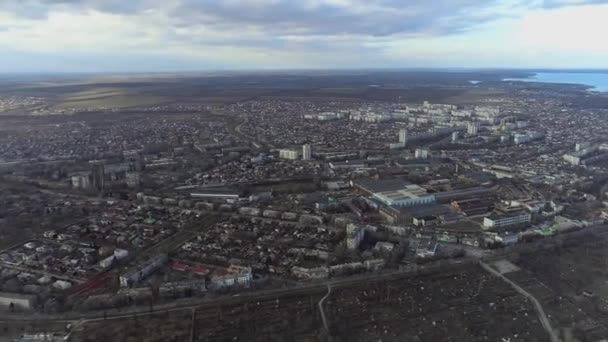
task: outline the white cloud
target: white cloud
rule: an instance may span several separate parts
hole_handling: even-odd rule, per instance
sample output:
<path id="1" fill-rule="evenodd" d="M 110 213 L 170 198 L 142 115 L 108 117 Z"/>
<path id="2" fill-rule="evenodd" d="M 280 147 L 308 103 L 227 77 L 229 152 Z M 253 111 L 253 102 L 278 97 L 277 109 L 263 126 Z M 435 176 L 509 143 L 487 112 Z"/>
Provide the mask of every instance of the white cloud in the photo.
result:
<path id="1" fill-rule="evenodd" d="M 608 44 L 603 43 L 603 33 L 608 31 L 608 5 L 569 6 L 562 7 L 537 1 L 532 7 L 516 6 L 517 0 L 504 1 L 494 6 L 477 8 L 475 0 L 459 0 L 448 9 L 434 9 L 451 3 L 446 0 L 430 5 L 425 1 L 411 1 L 404 7 L 394 6 L 400 2 L 385 0 L 303 0 L 293 8 L 283 0 L 226 0 L 220 5 L 210 0 L 134 0 L 125 8 L 122 1 L 70 0 L 77 6 L 64 2 L 45 8 L 40 7 L 41 0 L 26 0 L 45 15 L 27 16 L 14 9 L 18 2 L 8 0 L 13 5 L 5 8 L 0 3 L 0 49 L 47 56 L 62 56 L 81 61 L 83 65 L 94 64 L 101 58 L 141 58 L 144 67 L 146 58 L 159 59 L 171 69 L 183 63 L 184 68 L 205 68 L 219 65 L 235 68 L 294 68 L 461 66 L 503 67 L 548 66 L 572 67 L 605 66 L 608 59 Z"/>

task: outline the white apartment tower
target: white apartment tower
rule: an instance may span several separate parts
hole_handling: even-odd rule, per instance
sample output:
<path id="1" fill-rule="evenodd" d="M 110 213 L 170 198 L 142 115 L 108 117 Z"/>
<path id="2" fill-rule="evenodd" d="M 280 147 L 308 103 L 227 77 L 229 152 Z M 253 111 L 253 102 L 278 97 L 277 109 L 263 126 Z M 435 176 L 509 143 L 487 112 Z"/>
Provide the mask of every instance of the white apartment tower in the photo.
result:
<path id="1" fill-rule="evenodd" d="M 401 129 L 399 133 L 399 143 L 401 143 L 405 146 L 407 144 L 408 134 L 408 130 L 406 129 Z"/>
<path id="2" fill-rule="evenodd" d="M 312 158 L 312 152 L 311 145 L 309 144 L 304 144 L 302 147 L 302 159 L 305 160 L 311 160 Z"/>
<path id="3" fill-rule="evenodd" d="M 470 135 L 477 135 L 478 133 L 479 127 L 479 123 L 475 122 L 471 122 L 473 123 L 469 123 L 467 127 L 467 133 Z"/>

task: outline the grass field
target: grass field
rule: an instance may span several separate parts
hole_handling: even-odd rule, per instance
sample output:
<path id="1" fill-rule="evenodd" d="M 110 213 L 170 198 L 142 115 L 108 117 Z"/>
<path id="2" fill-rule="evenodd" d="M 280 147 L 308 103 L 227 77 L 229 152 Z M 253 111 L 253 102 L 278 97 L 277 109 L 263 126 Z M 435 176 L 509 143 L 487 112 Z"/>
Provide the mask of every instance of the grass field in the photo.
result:
<path id="1" fill-rule="evenodd" d="M 115 88 L 102 87 L 80 92 L 70 93 L 63 96 L 55 107 L 63 109 L 72 108 L 77 108 L 92 109 L 104 107 L 107 108 L 125 108 L 139 106 L 157 105 L 167 101 L 166 97 L 150 95 L 145 95 L 134 92 L 130 92 L 126 89 L 120 88 Z"/>

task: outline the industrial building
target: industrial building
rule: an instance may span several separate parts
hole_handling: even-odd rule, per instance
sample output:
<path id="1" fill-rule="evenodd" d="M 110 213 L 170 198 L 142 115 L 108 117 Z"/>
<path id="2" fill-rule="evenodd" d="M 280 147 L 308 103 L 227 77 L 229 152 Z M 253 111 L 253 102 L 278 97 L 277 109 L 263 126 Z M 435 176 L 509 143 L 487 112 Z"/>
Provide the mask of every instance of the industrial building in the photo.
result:
<path id="1" fill-rule="evenodd" d="M 391 190 L 382 192 L 374 193 L 373 197 L 375 198 L 384 204 L 389 206 L 404 207 L 409 207 L 419 205 L 431 204 L 435 202 L 435 196 L 427 194 L 426 189 L 414 184 L 408 184 L 405 188 L 392 191 Z"/>
<path id="2" fill-rule="evenodd" d="M 366 196 L 370 196 L 376 200 L 387 206 L 408 207 L 434 203 L 435 199 L 434 195 L 429 195 L 425 189 L 417 185 L 405 181 L 401 179 L 385 179 L 383 180 L 362 180 L 352 183 L 355 188 Z"/>
<path id="3" fill-rule="evenodd" d="M 214 188 L 216 189 L 202 189 L 198 191 L 192 192 L 190 194 L 191 197 L 196 198 L 212 199 L 231 200 L 237 200 L 241 197 L 241 193 L 238 191 L 227 189 L 220 189 Z"/>
<path id="4" fill-rule="evenodd" d="M 489 229 L 503 228 L 516 225 L 525 224 L 531 222 L 531 214 L 526 211 L 522 210 L 508 213 L 494 213 L 488 217 L 485 217 L 483 223 L 484 228 Z"/>
<path id="5" fill-rule="evenodd" d="M 447 205 L 429 204 L 428 205 L 424 205 L 412 207 L 384 207 L 379 210 L 379 212 L 388 223 L 395 224 L 412 224 L 414 220 L 424 220 L 430 222 L 429 218 L 431 218 L 438 223 L 444 222 L 444 219 L 451 215 L 455 214 Z"/>
<path id="6" fill-rule="evenodd" d="M 337 161 L 333 162 L 333 161 L 329 163 L 330 168 L 334 170 L 347 169 L 359 169 L 366 168 L 370 167 L 370 162 L 367 160 L 348 160 L 346 161 Z"/>

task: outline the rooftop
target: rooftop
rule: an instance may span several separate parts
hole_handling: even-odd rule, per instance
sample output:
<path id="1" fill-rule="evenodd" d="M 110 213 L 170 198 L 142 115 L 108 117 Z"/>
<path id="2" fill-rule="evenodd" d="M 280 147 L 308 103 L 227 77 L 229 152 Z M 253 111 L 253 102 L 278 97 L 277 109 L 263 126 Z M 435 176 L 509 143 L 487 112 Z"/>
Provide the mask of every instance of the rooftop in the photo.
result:
<path id="1" fill-rule="evenodd" d="M 371 193 L 387 192 L 394 191 L 402 190 L 412 184 L 402 179 L 384 179 L 380 180 L 369 179 L 365 180 L 358 180 L 355 185 Z"/>
<path id="2" fill-rule="evenodd" d="M 403 201 L 413 199 L 419 198 L 427 195 L 427 190 L 417 185 L 413 184 L 407 184 L 404 189 L 384 191 L 380 192 L 375 192 L 374 196 L 384 201 L 391 202 Z"/>

